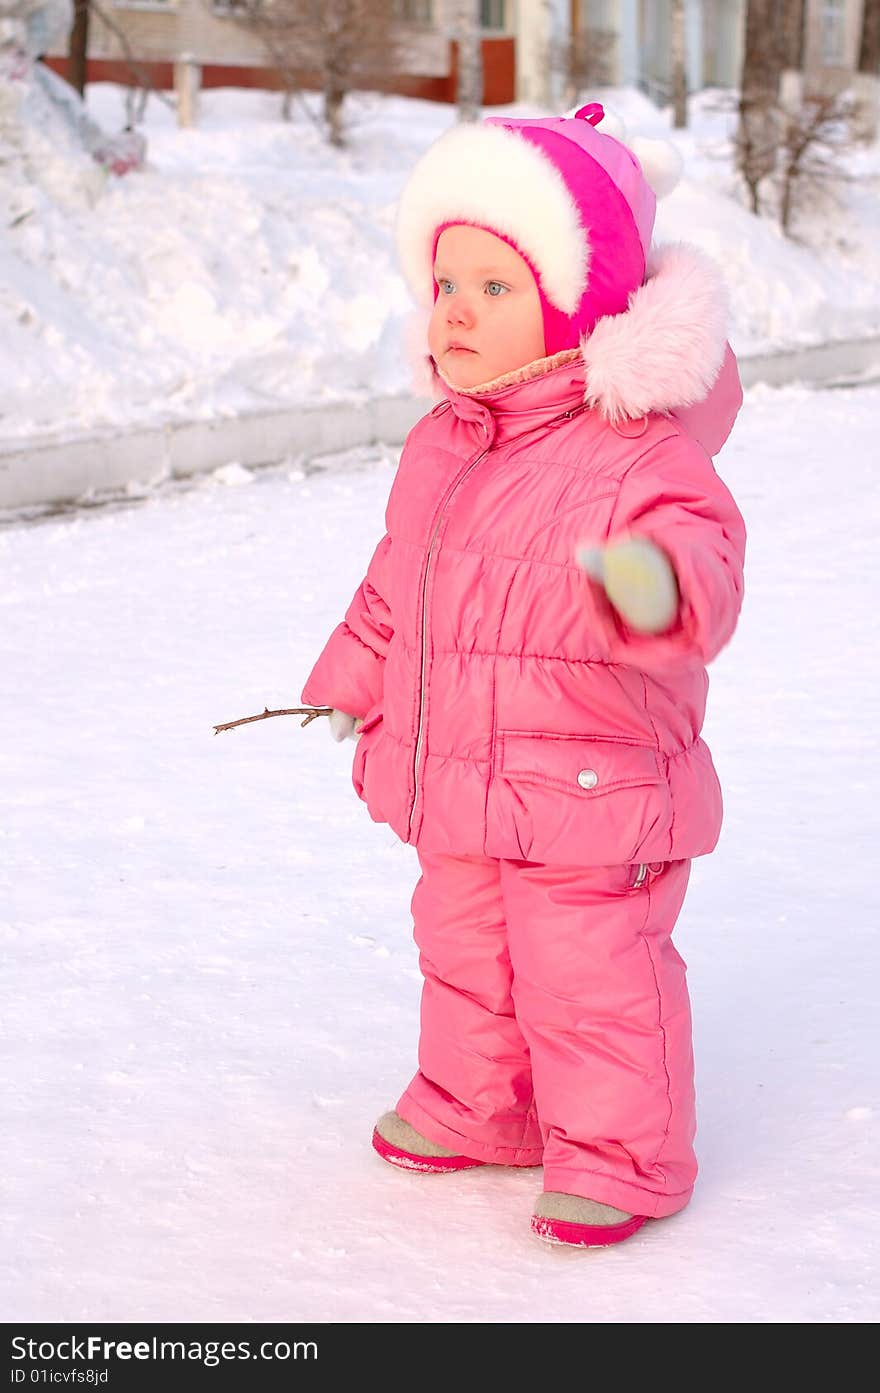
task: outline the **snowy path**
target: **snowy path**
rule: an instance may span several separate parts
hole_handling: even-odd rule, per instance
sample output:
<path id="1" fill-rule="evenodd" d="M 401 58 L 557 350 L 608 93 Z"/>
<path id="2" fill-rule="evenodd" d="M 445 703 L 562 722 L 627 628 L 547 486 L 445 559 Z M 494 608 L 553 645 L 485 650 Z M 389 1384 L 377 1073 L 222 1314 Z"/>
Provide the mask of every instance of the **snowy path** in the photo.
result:
<path id="1" fill-rule="evenodd" d="M 878 1208 L 876 765 L 878 710 L 877 388 L 833 393 L 753 391 L 720 465 L 750 524 L 747 603 L 735 642 L 713 666 L 707 734 L 726 790 L 727 822 L 718 852 L 698 863 L 676 941 L 688 963 L 695 1018 L 702 1174 L 690 1209 L 614 1250 L 580 1253 L 541 1246 L 527 1231 L 538 1174 L 487 1170 L 453 1178 L 405 1176 L 383 1165 L 368 1146 L 373 1117 L 392 1103 L 413 1069 L 420 979 L 408 919 L 416 855 L 370 819 L 349 785 L 352 745 L 334 746 L 323 725 L 276 719 L 214 737 L 213 724 L 297 701 L 302 680 L 357 583 L 379 533 L 394 463 L 305 479 L 275 470 L 238 489 L 209 480 L 135 504 L 0 531 L 3 662 L 0 671 L 0 932 L 4 948 L 4 1319 L 8 1321 L 641 1322 L 876 1322 Z"/>

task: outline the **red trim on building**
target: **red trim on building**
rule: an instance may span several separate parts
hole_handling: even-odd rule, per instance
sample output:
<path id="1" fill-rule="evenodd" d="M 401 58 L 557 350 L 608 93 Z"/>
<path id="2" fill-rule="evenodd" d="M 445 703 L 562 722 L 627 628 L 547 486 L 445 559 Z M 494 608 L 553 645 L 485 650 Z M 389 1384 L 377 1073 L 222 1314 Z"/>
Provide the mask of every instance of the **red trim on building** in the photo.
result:
<path id="1" fill-rule="evenodd" d="M 482 38 L 483 86 L 482 105 L 489 106 L 513 103 L 515 99 L 515 39 L 511 36 Z M 450 72 L 447 80 L 449 94 L 445 99 L 454 103 L 457 82 L 458 60 L 458 43 L 453 39 L 450 43 Z"/>
<path id="2" fill-rule="evenodd" d="M 515 39 L 511 36 L 483 38 L 483 104 L 487 106 L 512 103 L 515 99 Z M 370 89 L 431 101 L 455 103 L 458 54 L 456 42 L 451 41 L 449 74 L 439 76 L 399 74 L 395 78 L 370 83 Z M 206 63 L 202 68 L 202 86 L 206 88 L 229 87 L 283 91 L 284 85 L 276 68 Z M 131 86 L 138 85 L 138 79 L 127 62 L 119 59 L 88 58 L 87 83 L 108 82 Z M 170 61 L 137 60 L 137 64 L 157 90 L 174 90 L 174 67 Z M 68 60 L 64 57 L 44 57 L 42 61 L 62 77 L 67 77 Z M 308 90 L 318 90 L 321 84 L 315 77 L 303 77 L 302 86 Z"/>

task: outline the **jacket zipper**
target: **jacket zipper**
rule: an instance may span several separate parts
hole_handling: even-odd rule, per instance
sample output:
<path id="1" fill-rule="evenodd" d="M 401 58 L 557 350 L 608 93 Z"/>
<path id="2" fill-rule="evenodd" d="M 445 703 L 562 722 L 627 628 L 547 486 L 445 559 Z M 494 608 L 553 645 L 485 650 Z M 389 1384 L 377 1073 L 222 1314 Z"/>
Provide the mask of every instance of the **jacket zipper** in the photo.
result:
<path id="1" fill-rule="evenodd" d="M 424 711 L 424 688 L 427 646 L 427 588 L 432 555 L 442 520 L 452 499 L 459 488 L 475 468 L 495 447 L 491 445 L 483 449 L 466 467 L 452 485 L 442 503 L 431 535 L 425 566 L 421 597 L 421 616 L 422 636 L 419 693 L 419 709 L 417 735 L 413 766 L 414 786 L 413 799 L 409 817 L 407 839 L 411 839 L 419 789 L 419 766 L 423 737 Z M 566 411 L 543 427 L 533 428 L 547 430 L 583 412 L 587 407 L 579 407 Z M 526 430 L 523 435 L 532 433 Z"/>
<path id="2" fill-rule="evenodd" d="M 638 863 L 636 875 L 632 882 L 630 889 L 635 890 L 643 886 L 650 877 L 655 877 L 663 870 L 665 862 L 653 862 L 651 863 Z"/>
<path id="3" fill-rule="evenodd" d="M 454 482 L 440 508 L 430 540 L 426 561 L 421 598 L 421 617 L 422 637 L 419 694 L 419 711 L 418 726 L 413 768 L 414 780 L 414 790 L 408 828 L 408 840 L 412 834 L 413 822 L 419 791 L 418 773 L 423 734 L 424 698 L 427 640 L 427 588 L 429 571 L 435 542 L 438 534 L 441 522 L 450 501 L 459 487 L 483 458 L 488 454 L 491 447 L 486 447 L 472 460 L 463 472 Z"/>

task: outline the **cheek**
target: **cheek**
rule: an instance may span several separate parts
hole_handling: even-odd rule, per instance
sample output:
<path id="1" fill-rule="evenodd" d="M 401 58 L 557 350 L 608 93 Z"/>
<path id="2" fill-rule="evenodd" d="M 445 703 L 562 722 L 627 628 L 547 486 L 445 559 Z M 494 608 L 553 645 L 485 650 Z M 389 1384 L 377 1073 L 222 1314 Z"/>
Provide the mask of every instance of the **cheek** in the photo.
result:
<path id="1" fill-rule="evenodd" d="M 543 319 L 539 308 L 536 314 L 533 307 L 520 304 L 512 313 L 507 327 L 511 338 L 516 340 L 517 345 L 531 349 L 536 346 L 542 349 L 544 342 Z M 538 352 L 535 356 L 541 356 Z"/>
<path id="2" fill-rule="evenodd" d="M 534 357 L 542 356 L 545 349 L 545 340 L 543 318 L 539 300 L 534 304 L 529 306 L 528 312 L 523 316 L 521 328 L 521 338 L 531 349 Z"/>
<path id="3" fill-rule="evenodd" d="M 443 312 L 442 298 L 438 296 L 433 306 L 428 326 L 428 347 L 434 357 L 442 346 L 442 336 L 445 319 Z"/>

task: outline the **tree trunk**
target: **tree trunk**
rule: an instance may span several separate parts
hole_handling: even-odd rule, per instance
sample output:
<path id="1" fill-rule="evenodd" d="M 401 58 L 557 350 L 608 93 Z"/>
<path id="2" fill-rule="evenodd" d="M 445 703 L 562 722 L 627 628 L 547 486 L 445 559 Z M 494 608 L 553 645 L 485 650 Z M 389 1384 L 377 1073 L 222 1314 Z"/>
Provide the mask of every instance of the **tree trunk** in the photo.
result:
<path id="1" fill-rule="evenodd" d="M 324 116 L 331 144 L 339 148 L 344 145 L 344 130 L 342 120 L 342 108 L 346 93 L 344 85 L 337 80 L 334 74 L 327 72 L 325 76 L 323 95 L 324 95 Z"/>
<path id="2" fill-rule="evenodd" d="M 483 92 L 483 73 L 478 0 L 459 0 L 456 27 L 456 35 L 458 43 L 458 77 L 457 98 L 459 121 L 477 121 L 480 116 Z"/>
<path id="3" fill-rule="evenodd" d="M 864 0 L 861 37 L 858 68 L 859 72 L 876 77 L 880 74 L 880 0 Z"/>
<path id="4" fill-rule="evenodd" d="M 876 139 L 880 125 L 880 0 L 864 0 L 858 70 L 854 80 L 855 96 L 855 107 L 852 126 L 854 138 L 870 142 Z"/>
<path id="5" fill-rule="evenodd" d="M 782 9 L 781 58 L 782 68 L 799 71 L 803 69 L 804 46 L 804 28 L 805 6 L 804 0 L 785 0 Z"/>
<path id="6" fill-rule="evenodd" d="M 760 210 L 760 182 L 775 170 L 780 136 L 778 98 L 783 55 L 782 49 L 783 11 L 779 9 L 778 0 L 747 0 L 744 55 L 742 69 L 737 150 L 738 167 L 748 189 L 753 213 Z"/>
<path id="7" fill-rule="evenodd" d="M 673 106 L 673 124 L 675 128 L 681 129 L 687 126 L 687 87 L 686 62 L 685 0 L 671 0 L 671 79 Z"/>
<path id="8" fill-rule="evenodd" d="M 79 92 L 80 96 L 84 96 L 86 84 L 88 41 L 89 17 L 89 0 L 74 0 L 73 24 L 70 33 L 68 50 L 67 81 Z"/>

